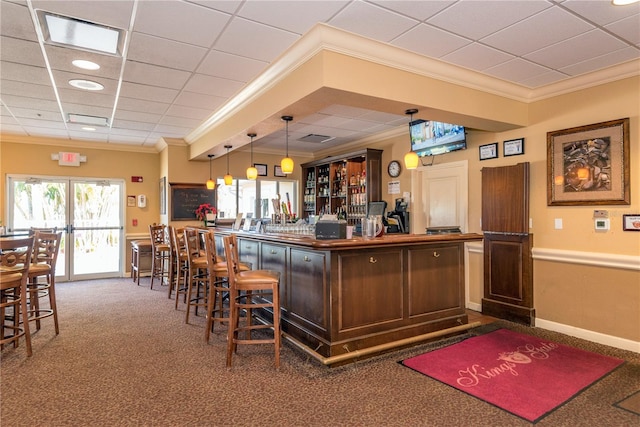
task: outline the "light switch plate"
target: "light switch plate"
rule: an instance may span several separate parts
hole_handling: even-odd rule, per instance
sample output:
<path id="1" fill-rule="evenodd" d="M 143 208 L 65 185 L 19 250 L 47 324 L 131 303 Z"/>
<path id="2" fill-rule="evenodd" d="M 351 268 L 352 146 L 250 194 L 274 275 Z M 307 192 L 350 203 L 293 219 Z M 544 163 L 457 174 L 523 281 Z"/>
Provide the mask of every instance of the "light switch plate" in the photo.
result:
<path id="1" fill-rule="evenodd" d="M 562 218 L 555 218 L 554 225 L 555 225 L 555 229 L 562 229 L 563 227 L 563 222 Z"/>

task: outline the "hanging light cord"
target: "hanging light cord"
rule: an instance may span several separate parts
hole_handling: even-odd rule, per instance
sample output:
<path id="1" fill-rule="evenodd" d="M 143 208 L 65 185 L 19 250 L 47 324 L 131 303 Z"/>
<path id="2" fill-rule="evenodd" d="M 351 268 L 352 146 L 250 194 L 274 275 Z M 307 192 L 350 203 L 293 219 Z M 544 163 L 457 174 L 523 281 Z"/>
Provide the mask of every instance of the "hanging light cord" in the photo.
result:
<path id="1" fill-rule="evenodd" d="M 288 157 L 288 137 L 289 139 L 288 126 L 289 120 L 286 120 L 286 154 L 287 159 Z"/>

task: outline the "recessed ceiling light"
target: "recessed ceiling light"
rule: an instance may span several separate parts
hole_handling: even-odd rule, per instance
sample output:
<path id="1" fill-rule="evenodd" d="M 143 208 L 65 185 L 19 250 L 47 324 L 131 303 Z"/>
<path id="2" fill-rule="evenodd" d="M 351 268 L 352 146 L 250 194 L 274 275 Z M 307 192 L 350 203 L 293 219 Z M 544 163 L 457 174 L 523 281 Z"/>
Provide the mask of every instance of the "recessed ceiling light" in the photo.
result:
<path id="1" fill-rule="evenodd" d="M 101 84 L 93 81 L 81 79 L 72 79 L 74 80 L 69 80 L 69 84 L 74 87 L 85 90 L 96 91 L 103 90 L 104 86 Z"/>
<path id="2" fill-rule="evenodd" d="M 638 2 L 639 0 L 612 0 L 612 4 L 616 6 L 620 6 L 627 5 Z"/>
<path id="3" fill-rule="evenodd" d="M 94 127 L 85 126 L 81 128 L 82 130 L 89 131 L 96 131 L 96 128 Z"/>
<path id="4" fill-rule="evenodd" d="M 91 61 L 85 60 L 73 60 L 72 63 L 75 66 L 82 69 L 91 70 L 96 70 L 100 69 L 100 65 L 97 64 Z"/>
<path id="5" fill-rule="evenodd" d="M 109 54 L 112 55 L 121 55 L 124 41 L 124 30 L 110 27 L 78 19 L 60 15 L 53 14 L 42 10 L 37 10 L 37 14 L 44 38 L 44 42 L 52 44 Z"/>

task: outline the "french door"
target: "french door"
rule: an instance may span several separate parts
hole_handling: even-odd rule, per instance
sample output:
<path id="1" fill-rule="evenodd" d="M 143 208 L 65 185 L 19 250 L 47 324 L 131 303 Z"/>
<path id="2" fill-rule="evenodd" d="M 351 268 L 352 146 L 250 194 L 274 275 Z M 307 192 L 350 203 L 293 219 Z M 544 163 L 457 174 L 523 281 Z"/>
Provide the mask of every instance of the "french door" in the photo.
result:
<path id="1" fill-rule="evenodd" d="M 75 178 L 8 176 L 7 189 L 8 198 L 7 227 L 10 232 L 17 233 L 26 232 L 31 228 L 56 228 L 63 233 L 56 269 L 57 280 L 79 280 L 109 277 L 119 277 L 123 275 L 124 261 L 124 201 L 122 180 L 103 180 Z"/>

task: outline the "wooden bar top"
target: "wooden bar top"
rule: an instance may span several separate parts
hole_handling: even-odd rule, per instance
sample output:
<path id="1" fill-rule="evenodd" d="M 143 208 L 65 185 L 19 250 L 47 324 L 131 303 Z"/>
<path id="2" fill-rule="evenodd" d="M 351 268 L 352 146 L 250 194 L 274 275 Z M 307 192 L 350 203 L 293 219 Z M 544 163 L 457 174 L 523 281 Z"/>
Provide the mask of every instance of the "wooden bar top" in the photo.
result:
<path id="1" fill-rule="evenodd" d="M 406 245 L 429 244 L 429 243 L 479 241 L 483 239 L 482 234 L 470 233 L 441 234 L 437 235 L 417 234 L 386 234 L 380 237 L 368 239 L 359 236 L 355 236 L 350 239 L 338 239 L 320 240 L 311 235 L 276 233 L 265 233 L 245 232 L 239 231 L 237 234 L 243 238 L 287 244 L 310 248 L 329 250 L 334 249 L 358 249 L 366 247 L 373 247 Z"/>

